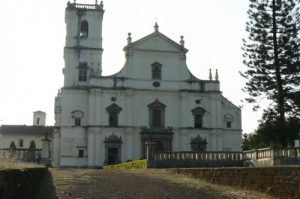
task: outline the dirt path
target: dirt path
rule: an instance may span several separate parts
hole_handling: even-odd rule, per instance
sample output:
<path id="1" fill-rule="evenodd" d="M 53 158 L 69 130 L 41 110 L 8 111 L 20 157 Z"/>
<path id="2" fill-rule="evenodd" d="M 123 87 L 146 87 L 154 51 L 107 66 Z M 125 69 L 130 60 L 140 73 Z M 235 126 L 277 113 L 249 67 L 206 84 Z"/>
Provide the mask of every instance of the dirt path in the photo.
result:
<path id="1" fill-rule="evenodd" d="M 164 170 L 114 170 L 110 171 L 91 169 L 50 169 L 52 176 L 56 194 L 59 199 L 199 199 L 197 198 L 206 199 L 249 198 L 264 198 L 260 195 L 252 196 L 248 193 L 240 192 L 218 186 L 210 185 L 192 179 L 184 176 L 169 173 Z"/>

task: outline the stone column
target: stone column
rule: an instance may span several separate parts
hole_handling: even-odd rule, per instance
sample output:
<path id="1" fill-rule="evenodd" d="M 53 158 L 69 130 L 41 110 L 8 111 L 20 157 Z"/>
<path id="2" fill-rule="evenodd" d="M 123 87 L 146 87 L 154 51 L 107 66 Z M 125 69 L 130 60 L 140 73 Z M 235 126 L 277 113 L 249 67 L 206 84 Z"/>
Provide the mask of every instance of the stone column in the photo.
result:
<path id="1" fill-rule="evenodd" d="M 146 149 L 146 156 L 147 160 L 154 160 L 155 150 L 154 150 L 156 142 L 155 144 L 155 142 L 147 141 L 146 143 L 145 141 Z"/>
<path id="2" fill-rule="evenodd" d="M 88 131 L 88 141 L 87 145 L 88 143 L 87 149 L 88 147 L 88 167 L 92 167 L 96 166 L 93 164 L 95 164 L 94 153 L 95 147 L 94 143 L 95 139 L 95 133 L 93 128 L 89 128 Z"/>

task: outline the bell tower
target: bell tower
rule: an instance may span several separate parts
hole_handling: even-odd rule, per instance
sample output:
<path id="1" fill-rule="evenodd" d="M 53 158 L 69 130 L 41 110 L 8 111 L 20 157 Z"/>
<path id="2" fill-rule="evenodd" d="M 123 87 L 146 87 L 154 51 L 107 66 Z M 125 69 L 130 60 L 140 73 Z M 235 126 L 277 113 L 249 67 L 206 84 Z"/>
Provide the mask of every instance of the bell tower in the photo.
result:
<path id="1" fill-rule="evenodd" d="M 64 76 L 64 87 L 81 86 L 87 85 L 90 76 L 95 75 L 100 76 L 102 72 L 102 24 L 104 11 L 103 8 L 103 1 L 99 4 L 96 0 L 95 4 L 80 4 L 75 1 L 72 3 L 68 2 L 65 12 L 66 34 L 66 38 L 64 52 L 64 56 L 65 66 L 63 70 Z"/>

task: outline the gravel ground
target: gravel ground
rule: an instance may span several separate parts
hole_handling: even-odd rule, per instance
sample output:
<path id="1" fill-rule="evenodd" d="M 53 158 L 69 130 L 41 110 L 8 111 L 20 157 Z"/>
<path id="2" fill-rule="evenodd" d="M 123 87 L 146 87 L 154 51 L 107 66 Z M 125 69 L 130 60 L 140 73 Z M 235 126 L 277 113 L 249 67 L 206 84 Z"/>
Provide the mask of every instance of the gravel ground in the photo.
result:
<path id="1" fill-rule="evenodd" d="M 86 169 L 50 169 L 54 187 L 54 191 L 58 199 L 199 199 L 229 199 L 233 198 L 240 199 L 255 199 L 268 198 L 266 197 L 255 193 L 236 190 L 232 189 L 233 188 L 212 185 L 184 176 L 170 173 L 165 170 L 156 170 L 152 169 L 142 170 L 108 170 Z"/>

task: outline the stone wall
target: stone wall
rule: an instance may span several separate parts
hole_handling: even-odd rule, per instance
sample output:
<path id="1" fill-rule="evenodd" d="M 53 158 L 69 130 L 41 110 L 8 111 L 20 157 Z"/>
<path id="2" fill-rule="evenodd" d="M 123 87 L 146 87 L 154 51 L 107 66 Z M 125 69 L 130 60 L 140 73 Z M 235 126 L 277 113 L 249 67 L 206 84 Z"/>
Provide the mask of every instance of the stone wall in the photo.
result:
<path id="1" fill-rule="evenodd" d="M 233 186 L 239 188 L 258 191 L 282 198 L 287 198 L 293 199 L 300 198 L 300 166 L 290 166 L 288 167 L 271 167 L 249 168 L 208 168 L 186 169 L 169 169 L 168 171 L 192 176 L 199 179 L 204 180 L 210 183 Z"/>
<path id="2" fill-rule="evenodd" d="M 149 162 L 152 162 L 149 164 L 148 165 L 149 168 L 186 168 L 205 167 L 239 167 L 243 166 L 243 162 L 239 160 L 160 160 L 158 161 L 154 160 Z"/>
<path id="3" fill-rule="evenodd" d="M 19 198 L 28 199 L 34 199 L 39 189 L 41 184 L 45 177 L 48 173 L 48 168 L 43 167 L 41 168 L 16 169 L 8 169 L 0 170 L 0 198 L 3 199 L 21 199 Z"/>

